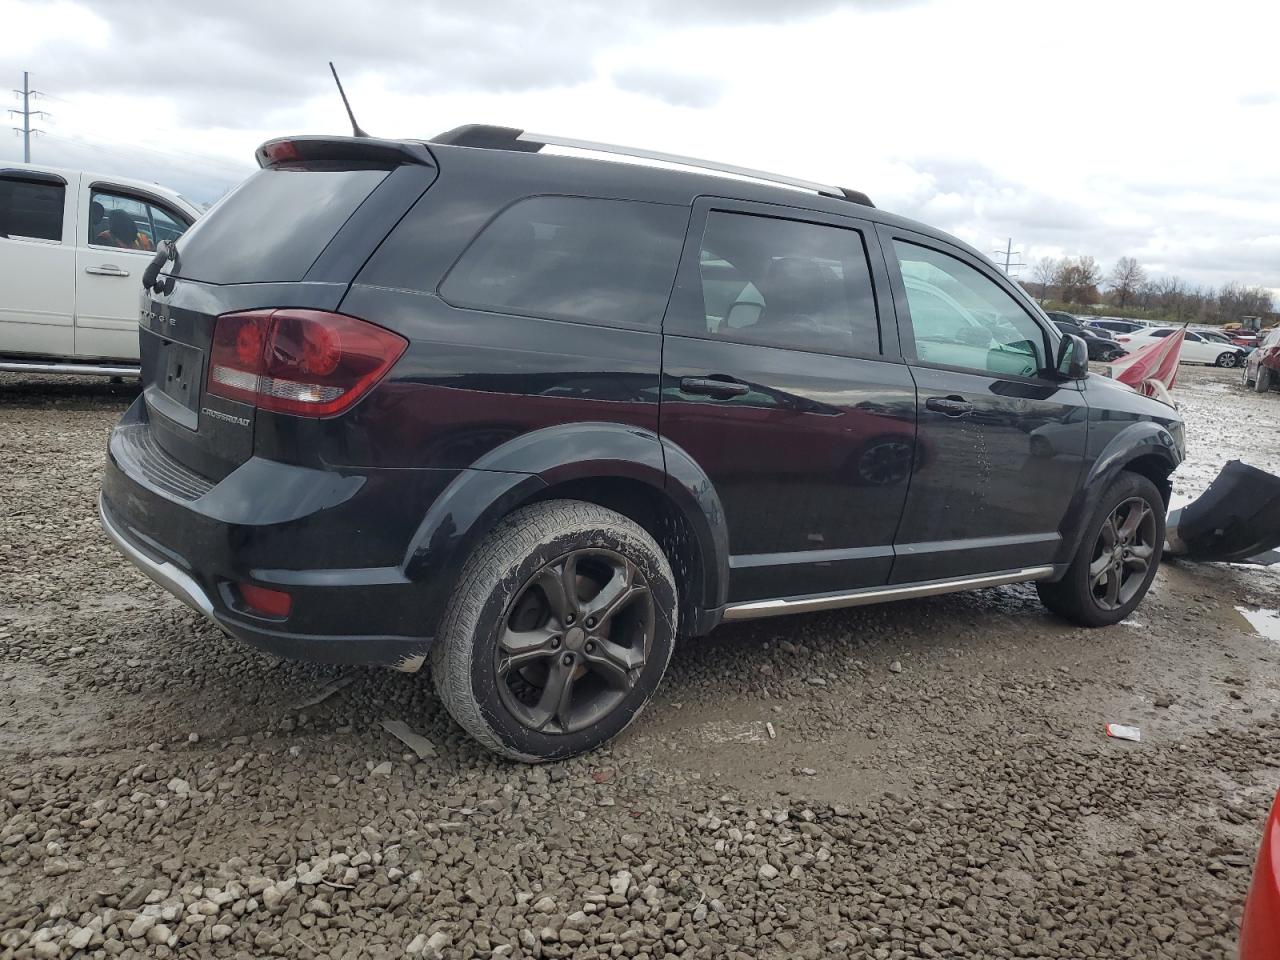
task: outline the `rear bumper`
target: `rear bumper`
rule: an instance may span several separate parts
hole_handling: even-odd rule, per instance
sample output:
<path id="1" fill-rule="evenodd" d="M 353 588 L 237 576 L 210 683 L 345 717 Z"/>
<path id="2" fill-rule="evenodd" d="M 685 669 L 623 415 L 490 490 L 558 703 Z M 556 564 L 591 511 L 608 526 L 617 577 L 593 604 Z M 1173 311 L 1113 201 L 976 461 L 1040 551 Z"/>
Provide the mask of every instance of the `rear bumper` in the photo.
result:
<path id="1" fill-rule="evenodd" d="M 102 527 L 117 549 L 146 576 L 238 639 L 278 656 L 327 662 L 390 666 L 411 671 L 421 665 L 430 645 L 430 627 L 437 619 L 432 593 L 404 575 L 407 547 L 425 508 L 455 472 L 426 470 L 322 470 L 251 459 L 216 483 L 196 484 L 175 461 L 159 462 L 164 452 L 136 442 L 148 416 L 141 397 L 111 436 L 99 505 Z M 243 603 L 238 587 L 242 582 L 289 593 L 293 606 L 286 617 L 269 617 Z"/>

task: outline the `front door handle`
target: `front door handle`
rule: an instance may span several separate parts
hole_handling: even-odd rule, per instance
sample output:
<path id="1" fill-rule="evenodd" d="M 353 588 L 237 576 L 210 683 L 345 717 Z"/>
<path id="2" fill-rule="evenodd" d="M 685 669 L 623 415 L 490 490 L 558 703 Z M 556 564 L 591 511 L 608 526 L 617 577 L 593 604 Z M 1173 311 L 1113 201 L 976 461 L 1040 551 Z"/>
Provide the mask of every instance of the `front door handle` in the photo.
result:
<path id="1" fill-rule="evenodd" d="M 100 266 L 87 266 L 84 271 L 89 274 L 116 277 L 127 277 L 130 275 L 128 271 L 111 264 L 105 264 Z"/>
<path id="2" fill-rule="evenodd" d="M 962 416 L 972 411 L 974 405 L 960 397 L 955 395 L 946 397 L 932 397 L 927 399 L 925 405 L 928 410 L 941 413 L 950 417 L 957 417 Z"/>
<path id="3" fill-rule="evenodd" d="M 750 391 L 749 385 L 738 381 L 712 378 L 687 377 L 680 380 L 680 390 L 685 393 L 703 395 L 718 399 L 727 399 L 733 397 L 745 395 Z"/>

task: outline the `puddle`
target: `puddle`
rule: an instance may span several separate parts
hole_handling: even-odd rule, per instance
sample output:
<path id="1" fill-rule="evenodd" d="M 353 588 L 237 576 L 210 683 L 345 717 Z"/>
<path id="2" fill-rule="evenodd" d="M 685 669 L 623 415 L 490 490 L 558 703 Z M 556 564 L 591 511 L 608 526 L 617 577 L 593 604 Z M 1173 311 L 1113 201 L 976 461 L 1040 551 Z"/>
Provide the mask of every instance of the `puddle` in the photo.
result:
<path id="1" fill-rule="evenodd" d="M 1235 608 L 1258 634 L 1268 639 L 1280 642 L 1280 611 L 1264 609 L 1253 610 L 1238 606 Z"/>

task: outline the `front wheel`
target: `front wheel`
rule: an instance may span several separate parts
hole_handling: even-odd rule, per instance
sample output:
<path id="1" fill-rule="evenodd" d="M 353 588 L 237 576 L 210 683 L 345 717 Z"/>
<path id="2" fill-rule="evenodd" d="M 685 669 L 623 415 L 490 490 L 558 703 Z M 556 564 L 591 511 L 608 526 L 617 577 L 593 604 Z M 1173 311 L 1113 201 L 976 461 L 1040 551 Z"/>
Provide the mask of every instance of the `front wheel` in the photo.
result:
<path id="1" fill-rule="evenodd" d="M 1092 515 L 1079 548 L 1066 574 L 1057 582 L 1037 584 L 1038 593 L 1046 608 L 1082 626 L 1095 627 L 1114 624 L 1128 616 L 1143 599 L 1155 575 L 1162 553 L 1165 534 L 1165 506 L 1162 496 L 1150 479 L 1125 471 L 1110 485 Z"/>
<path id="2" fill-rule="evenodd" d="M 1270 388 L 1271 370 L 1260 362 L 1256 372 L 1254 384 L 1256 392 L 1261 393 L 1266 393 Z"/>
<path id="3" fill-rule="evenodd" d="M 432 677 L 439 697 L 451 716 L 482 745 L 509 758 L 532 762 L 565 758 L 593 749 L 620 733 L 651 699 L 665 671 L 676 635 L 677 590 L 668 560 L 653 538 L 640 526 L 618 513 L 590 503 L 562 500 L 532 504 L 505 518 L 465 563 L 431 652 Z"/>
<path id="4" fill-rule="evenodd" d="M 1224 352 L 1217 357 L 1216 365 L 1223 368 L 1234 368 L 1239 360 L 1238 355 L 1233 352 Z"/>

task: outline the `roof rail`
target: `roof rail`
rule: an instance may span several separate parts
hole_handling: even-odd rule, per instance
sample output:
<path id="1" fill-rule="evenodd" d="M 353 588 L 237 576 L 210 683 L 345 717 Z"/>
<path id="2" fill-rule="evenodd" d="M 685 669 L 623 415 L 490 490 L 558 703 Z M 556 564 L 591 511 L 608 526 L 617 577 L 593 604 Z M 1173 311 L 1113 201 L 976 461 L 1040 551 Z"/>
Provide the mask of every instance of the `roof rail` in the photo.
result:
<path id="1" fill-rule="evenodd" d="M 679 155 L 592 141 L 529 132 L 514 128 L 480 124 L 468 124 L 443 133 L 432 139 L 434 143 L 484 148 L 536 152 L 545 146 L 555 146 L 650 160 L 706 170 L 800 189 L 839 199 L 844 199 L 870 207 L 875 206 L 864 192 L 744 167 Z"/>

